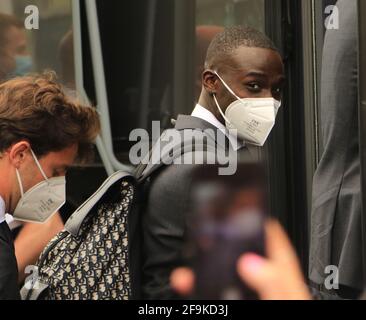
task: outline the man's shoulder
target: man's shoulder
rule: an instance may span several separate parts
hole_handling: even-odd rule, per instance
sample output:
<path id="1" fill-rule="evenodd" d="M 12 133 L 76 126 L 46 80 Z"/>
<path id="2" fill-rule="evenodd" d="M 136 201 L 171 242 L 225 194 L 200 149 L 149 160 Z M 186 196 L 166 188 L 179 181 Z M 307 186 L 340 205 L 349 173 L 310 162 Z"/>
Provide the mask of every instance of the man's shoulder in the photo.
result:
<path id="1" fill-rule="evenodd" d="M 15 261 L 15 252 L 14 248 L 13 237 L 11 232 L 6 222 L 2 222 L 0 225 L 0 265 L 3 265 L 3 262 L 6 260 L 13 262 Z"/>
<path id="2" fill-rule="evenodd" d="M 16 260 L 13 243 L 11 232 L 6 222 L 0 223 L 0 300 L 6 299 L 20 299 L 20 297 L 17 283 L 18 275 L 17 265 Z"/>
<path id="3" fill-rule="evenodd" d="M 191 181 L 195 171 L 201 165 L 189 164 L 173 164 L 167 165 L 161 167 L 156 173 L 152 175 L 150 179 L 152 188 L 163 188 L 171 191 L 184 188 Z"/>
<path id="4" fill-rule="evenodd" d="M 198 130 L 202 130 L 211 129 L 215 130 L 217 129 L 214 125 L 207 121 L 203 119 L 194 116 L 188 115 L 179 115 L 176 120 L 172 121 L 174 122 L 174 128 L 178 130 L 194 129 Z"/>

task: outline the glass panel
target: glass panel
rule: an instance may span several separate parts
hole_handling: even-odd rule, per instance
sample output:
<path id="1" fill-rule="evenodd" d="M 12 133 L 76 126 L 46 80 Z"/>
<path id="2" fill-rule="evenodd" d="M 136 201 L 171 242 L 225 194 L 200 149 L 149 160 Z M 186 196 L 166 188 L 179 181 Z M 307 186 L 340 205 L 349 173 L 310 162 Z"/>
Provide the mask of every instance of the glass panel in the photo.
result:
<path id="1" fill-rule="evenodd" d="M 192 43 L 192 36 L 189 40 L 184 34 L 178 34 L 175 22 L 175 8 L 178 2 L 183 7 L 178 18 L 185 17 L 189 9 L 189 5 L 193 1 L 149 0 L 137 0 L 135 1 L 97 1 L 100 31 L 101 35 L 110 115 L 114 149 L 118 159 L 126 163 L 128 159 L 128 152 L 133 143 L 129 141 L 129 133 L 136 128 L 142 128 L 151 131 L 151 121 L 160 121 L 162 128 L 171 127 L 171 119 L 176 117 L 175 89 L 177 79 L 185 86 L 190 81 L 176 69 L 176 65 L 181 69 L 186 70 L 190 68 L 186 61 L 192 55 L 187 44 Z M 92 77 L 87 76 L 91 69 L 91 61 L 84 61 L 84 78 L 89 96 L 93 95 L 93 88 Z M 195 22 L 185 19 L 179 27 L 188 34 L 189 27 Z M 83 46 L 84 54 L 91 52 L 85 39 L 89 36 L 85 27 Z M 176 43 L 185 45 L 180 57 L 176 57 Z M 187 99 L 186 93 L 183 86 L 179 86 L 180 92 Z M 185 107 L 191 107 L 186 102 Z M 83 28 L 87 23 L 83 21 Z"/>
<path id="2" fill-rule="evenodd" d="M 2 0 L 0 8 L 0 39 L 5 43 L 1 45 L 3 58 L 1 60 L 1 80 L 9 79 L 15 76 L 23 75 L 30 72 L 36 72 L 40 73 L 46 70 L 52 70 L 56 72 L 60 81 L 73 88 L 74 80 L 74 70 L 72 26 L 71 0 L 24 0 L 10 1 Z M 32 11 L 29 13 L 25 13 L 25 8 L 30 5 L 38 7 L 39 19 L 39 29 L 33 29 L 29 30 L 25 28 L 25 22 L 28 16 L 35 14 L 37 17 L 37 11 Z"/>
<path id="3" fill-rule="evenodd" d="M 264 31 L 264 0 L 197 0 L 196 25 L 219 25 L 223 26 L 240 25 L 245 25 L 250 26 L 259 30 Z"/>

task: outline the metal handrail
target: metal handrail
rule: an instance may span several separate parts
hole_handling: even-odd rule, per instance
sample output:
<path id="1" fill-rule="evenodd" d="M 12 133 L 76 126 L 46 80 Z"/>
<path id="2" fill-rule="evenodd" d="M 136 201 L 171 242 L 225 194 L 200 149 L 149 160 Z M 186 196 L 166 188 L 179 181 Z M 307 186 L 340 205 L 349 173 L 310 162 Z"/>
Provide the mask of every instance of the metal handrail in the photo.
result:
<path id="1" fill-rule="evenodd" d="M 77 91 L 81 100 L 88 105 L 91 105 L 88 97 L 85 91 L 83 77 L 82 52 L 82 45 L 80 9 L 80 5 L 79 1 L 72 1 L 73 25 L 73 33 L 74 55 L 75 81 Z M 101 159 L 104 166 L 108 175 L 110 175 L 115 171 L 108 157 L 102 140 L 99 135 L 96 140 L 96 146 Z"/>
<path id="2" fill-rule="evenodd" d="M 156 11 L 156 0 L 149 0 L 147 7 L 146 29 L 145 33 L 145 37 L 144 46 L 145 44 L 144 52 L 143 67 L 141 87 L 141 105 L 139 121 L 141 128 L 147 129 L 148 121 L 148 111 L 150 94 L 151 82 L 152 67 L 152 63 L 154 44 L 155 29 Z"/>
<path id="3" fill-rule="evenodd" d="M 87 0 L 85 3 L 91 51 L 94 77 L 97 103 L 97 108 L 100 114 L 101 126 L 101 135 L 97 140 L 97 146 L 106 167 L 107 171 L 111 171 L 113 167 L 113 171 L 120 170 L 124 170 L 130 172 L 133 170 L 133 166 L 128 166 L 120 162 L 115 155 L 113 148 L 112 134 L 107 93 L 105 78 L 105 74 L 101 41 L 100 36 L 99 22 L 98 20 L 96 0 Z"/>

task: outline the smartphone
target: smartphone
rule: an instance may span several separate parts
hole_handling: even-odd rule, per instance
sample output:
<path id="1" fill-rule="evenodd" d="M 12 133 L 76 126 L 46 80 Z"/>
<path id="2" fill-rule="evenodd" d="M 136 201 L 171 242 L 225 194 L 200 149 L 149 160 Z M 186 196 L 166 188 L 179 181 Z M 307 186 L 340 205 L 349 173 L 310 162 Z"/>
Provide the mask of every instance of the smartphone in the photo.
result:
<path id="1" fill-rule="evenodd" d="M 216 165 L 199 167 L 194 173 L 191 194 L 188 239 L 185 253 L 189 263 L 196 275 L 195 288 L 193 299 L 206 300 L 250 300 L 257 299 L 257 295 L 244 284 L 237 273 L 237 263 L 240 256 L 247 252 L 265 255 L 265 239 L 264 226 L 268 208 L 267 192 L 265 170 L 260 164 L 246 164 L 239 165 L 236 174 L 232 176 L 220 176 Z"/>

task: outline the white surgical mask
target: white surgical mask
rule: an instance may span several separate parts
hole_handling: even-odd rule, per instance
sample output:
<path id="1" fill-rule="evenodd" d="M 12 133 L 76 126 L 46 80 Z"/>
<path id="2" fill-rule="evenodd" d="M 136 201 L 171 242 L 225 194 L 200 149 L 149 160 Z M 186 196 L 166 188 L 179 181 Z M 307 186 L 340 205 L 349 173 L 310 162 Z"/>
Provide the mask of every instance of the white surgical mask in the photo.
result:
<path id="1" fill-rule="evenodd" d="M 66 201 L 66 193 L 65 189 L 66 185 L 66 180 L 64 176 L 62 177 L 48 178 L 45 174 L 37 158 L 32 150 L 31 151 L 32 155 L 37 165 L 45 180 L 34 186 L 25 193 L 24 192 L 22 181 L 18 169 L 16 172 L 21 194 L 21 198 L 16 207 L 13 214 L 14 219 L 29 222 L 44 223 L 64 205 Z"/>
<path id="2" fill-rule="evenodd" d="M 237 100 L 228 106 L 224 114 L 219 104 L 215 95 L 213 96 L 216 104 L 220 112 L 226 123 L 226 127 L 230 130 L 236 130 L 238 138 L 243 140 L 250 144 L 258 146 L 263 146 L 275 124 L 275 120 L 279 109 L 282 103 L 272 98 L 239 98 L 220 76 L 215 72 L 218 77 L 227 89 Z"/>

